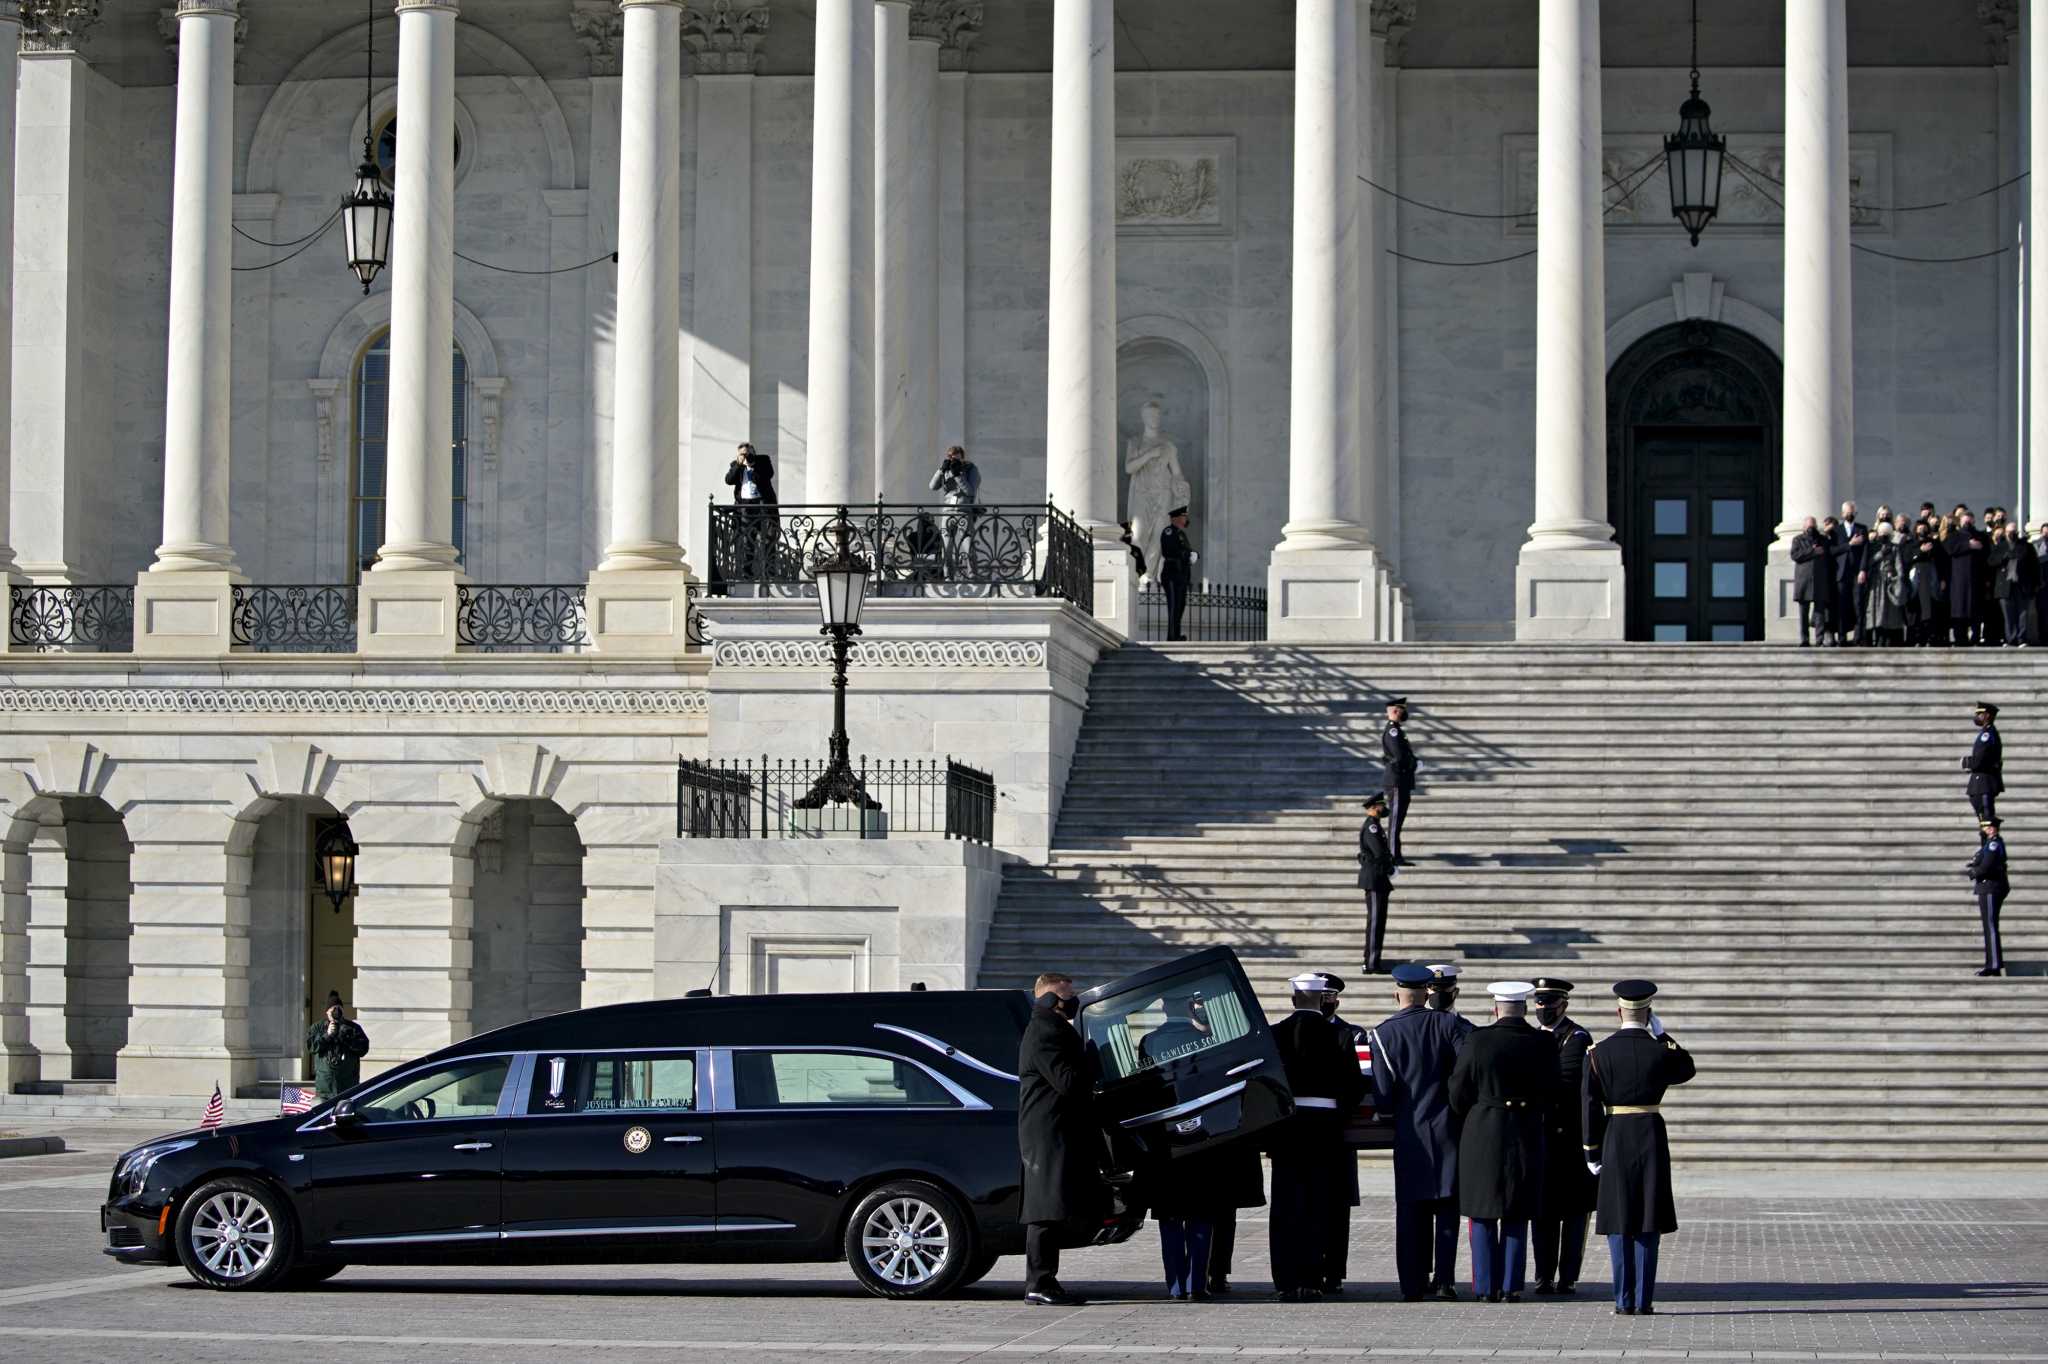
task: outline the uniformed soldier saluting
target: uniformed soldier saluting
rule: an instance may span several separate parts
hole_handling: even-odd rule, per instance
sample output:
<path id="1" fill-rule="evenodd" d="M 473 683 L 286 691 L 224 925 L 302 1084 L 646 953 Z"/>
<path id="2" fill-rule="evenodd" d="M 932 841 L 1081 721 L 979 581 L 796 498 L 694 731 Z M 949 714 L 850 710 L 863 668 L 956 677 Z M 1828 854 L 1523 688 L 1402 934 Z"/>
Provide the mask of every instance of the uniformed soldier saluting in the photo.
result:
<path id="1" fill-rule="evenodd" d="M 1466 1038 L 1449 1082 L 1449 1106 L 1464 1122 L 1459 1136 L 1458 1205 L 1469 1221 L 1475 1297 L 1488 1302 L 1519 1302 L 1526 1269 L 1525 1247 L 1529 1222 L 1539 1210 L 1544 1164 L 1546 1109 L 1557 1100 L 1560 1061 L 1550 1038 L 1530 1025 L 1526 1016 L 1532 984 L 1503 980 L 1487 987 L 1494 1000 L 1494 1021 Z"/>
<path id="2" fill-rule="evenodd" d="M 1579 1105 L 1585 1058 L 1594 1041 L 1588 1031 L 1566 1015 L 1572 983 L 1557 977 L 1537 977 L 1532 983 L 1535 1024 L 1555 1042 L 1560 1060 L 1560 1088 L 1546 1116 L 1546 1160 L 1542 1205 L 1531 1232 L 1538 1295 L 1573 1295 L 1583 1261 L 1588 1217 L 1595 1204 L 1597 1188 L 1581 1154 Z"/>
<path id="3" fill-rule="evenodd" d="M 1413 865 L 1402 853 L 1401 836 L 1415 787 L 1417 760 L 1406 733 L 1407 698 L 1392 698 L 1386 706 L 1386 723 L 1382 735 L 1383 764 L 1392 795 L 1389 845 L 1396 865 Z"/>
<path id="4" fill-rule="evenodd" d="M 1395 863 L 1385 820 L 1388 804 L 1385 793 L 1373 793 L 1364 803 L 1366 815 L 1359 832 L 1358 863 L 1358 886 L 1365 894 L 1368 917 L 1367 935 L 1363 951 L 1362 968 L 1366 974 L 1380 974 L 1384 972 L 1383 954 L 1390 894 Z"/>
<path id="5" fill-rule="evenodd" d="M 1293 1116 L 1273 1130 L 1270 1244 L 1273 1280 L 1280 1300 L 1294 1302 L 1320 1300 L 1327 1275 L 1327 1254 L 1333 1235 L 1332 1222 L 1346 1219 L 1340 1184 L 1342 1162 L 1356 1158 L 1343 1141 L 1343 1115 L 1357 1106 L 1365 1089 L 1354 1051 L 1323 1010 L 1331 979 L 1321 973 L 1306 973 L 1290 979 L 1294 1011 L 1271 1029 L 1297 1109 Z"/>
<path id="6" fill-rule="evenodd" d="M 1398 1010 L 1369 1031 L 1376 1110 L 1394 1119 L 1395 1261 L 1402 1300 L 1413 1303 L 1434 1292 L 1453 1301 L 1457 1295 L 1451 1284 L 1456 1234 L 1457 1134 L 1448 1099 L 1448 1078 L 1471 1024 L 1452 1011 L 1428 1009 L 1423 1003 L 1433 974 L 1426 966 L 1404 963 L 1393 968 Z M 1432 1282 L 1437 1227 L 1441 1219 L 1449 1233 L 1442 1280 Z"/>
<path id="7" fill-rule="evenodd" d="M 1598 1178 L 1596 1232 L 1608 1237 L 1617 1315 L 1653 1315 L 1660 1236 L 1677 1230 L 1668 1137 L 1660 1107 L 1667 1087 L 1689 1082 L 1696 1072 L 1693 1060 L 1664 1030 L 1651 1008 L 1657 987 L 1647 980 L 1631 979 L 1614 985 L 1621 1029 L 1596 1044 L 1588 1054 L 1582 1088 L 1582 1124 L 1586 1165 Z"/>
<path id="8" fill-rule="evenodd" d="M 1980 847 L 1965 871 L 1971 877 L 1983 927 L 1985 966 L 1975 974 L 1980 977 L 2002 977 L 2003 965 L 1999 921 L 2002 904 L 2010 890 L 2006 847 L 2000 833 L 2000 823 L 1995 817 L 1985 817 L 1980 824 Z"/>
<path id="9" fill-rule="evenodd" d="M 1167 641 L 1180 641 L 1186 639 L 1181 626 L 1192 576 L 1192 564 L 1198 558 L 1186 533 L 1189 507 L 1181 506 L 1169 511 L 1169 524 L 1161 531 L 1159 580 L 1167 599 L 1168 618 Z"/>
<path id="10" fill-rule="evenodd" d="M 1973 717 L 1979 731 L 1969 753 L 1962 760 L 1962 768 L 1969 773 L 1967 791 L 1973 810 L 1980 820 L 1996 820 L 1995 797 L 2003 792 L 2002 771 L 2002 744 L 1995 725 L 1995 717 L 1999 709 L 1994 703 L 1979 701 Z"/>

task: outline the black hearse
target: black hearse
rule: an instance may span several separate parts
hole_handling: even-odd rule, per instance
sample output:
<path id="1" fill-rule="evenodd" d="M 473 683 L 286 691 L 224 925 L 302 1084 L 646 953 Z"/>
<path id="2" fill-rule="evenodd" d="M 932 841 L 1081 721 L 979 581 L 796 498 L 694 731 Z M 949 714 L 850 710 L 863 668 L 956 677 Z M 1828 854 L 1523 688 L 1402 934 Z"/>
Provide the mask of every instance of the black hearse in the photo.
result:
<path id="1" fill-rule="evenodd" d="M 1021 991 L 913 992 L 849 995 L 695 998 L 589 1009 L 513 1025 L 393 1068 L 310 1113 L 160 1138 L 121 1156 L 101 1218 L 107 1254 L 124 1263 L 182 1264 L 200 1284 L 228 1290 L 310 1286 L 352 1264 L 847 1261 L 865 1289 L 891 1299 L 942 1295 L 986 1276 L 999 1256 L 1021 1253 L 1016 1059 L 1030 1001 Z M 1253 1135 L 1292 1110 L 1265 1018 L 1232 951 L 1215 947 L 1085 993 L 1079 1024 L 1098 1069 L 1100 1109 L 1116 1164 L 1125 1168 Z M 1143 1215 L 1128 1202 L 1102 1238 L 1129 1236 Z"/>

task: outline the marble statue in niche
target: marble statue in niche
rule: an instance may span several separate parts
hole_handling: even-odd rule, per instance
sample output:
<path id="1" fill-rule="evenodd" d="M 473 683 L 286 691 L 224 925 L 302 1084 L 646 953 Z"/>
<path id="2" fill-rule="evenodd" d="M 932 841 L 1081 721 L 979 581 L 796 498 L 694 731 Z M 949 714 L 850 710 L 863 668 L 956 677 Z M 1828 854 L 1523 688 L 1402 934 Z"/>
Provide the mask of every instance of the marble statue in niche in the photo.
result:
<path id="1" fill-rule="evenodd" d="M 1188 504 L 1193 490 L 1180 465 L 1178 446 L 1161 428 L 1164 406 L 1156 399 L 1145 402 L 1140 411 L 1142 431 L 1128 440 L 1126 453 L 1127 501 L 1133 542 L 1144 557 L 1148 575 L 1157 574 L 1160 539 L 1170 510 Z"/>

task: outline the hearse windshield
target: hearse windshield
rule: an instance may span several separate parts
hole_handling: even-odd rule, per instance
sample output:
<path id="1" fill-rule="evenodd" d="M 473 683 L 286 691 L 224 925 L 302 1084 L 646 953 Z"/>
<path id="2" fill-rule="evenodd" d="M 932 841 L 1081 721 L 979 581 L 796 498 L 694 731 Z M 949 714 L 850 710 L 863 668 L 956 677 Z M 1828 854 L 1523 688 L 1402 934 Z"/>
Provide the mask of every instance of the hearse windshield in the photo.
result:
<path id="1" fill-rule="evenodd" d="M 1246 1037 L 1252 1029 L 1233 975 L 1221 966 L 1211 965 L 1139 989 L 1110 996 L 1086 1005 L 1080 1019 L 1083 1035 L 1097 1053 L 1104 1080 L 1118 1080 Z"/>

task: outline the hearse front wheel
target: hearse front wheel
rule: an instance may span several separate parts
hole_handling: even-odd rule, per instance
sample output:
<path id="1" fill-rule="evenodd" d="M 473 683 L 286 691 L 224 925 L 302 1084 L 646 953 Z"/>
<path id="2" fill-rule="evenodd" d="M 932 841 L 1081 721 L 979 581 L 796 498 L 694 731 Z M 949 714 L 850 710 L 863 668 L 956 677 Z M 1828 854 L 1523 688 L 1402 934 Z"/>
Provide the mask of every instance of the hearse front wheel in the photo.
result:
<path id="1" fill-rule="evenodd" d="M 179 1259 L 192 1277 L 205 1286 L 230 1292 L 276 1288 L 291 1268 L 296 1231 L 287 1205 L 281 1196 L 262 1183 L 242 1177 L 224 1177 L 207 1182 L 188 1197 L 175 1222 Z"/>
<path id="2" fill-rule="evenodd" d="M 880 1186 L 862 1198 L 848 1221 L 843 1248 L 856 1278 L 868 1292 L 889 1299 L 915 1299 L 942 1296 L 955 1288 L 968 1272 L 972 1248 L 972 1226 L 953 1198 L 935 1186 L 919 1181 L 899 1181 Z"/>

